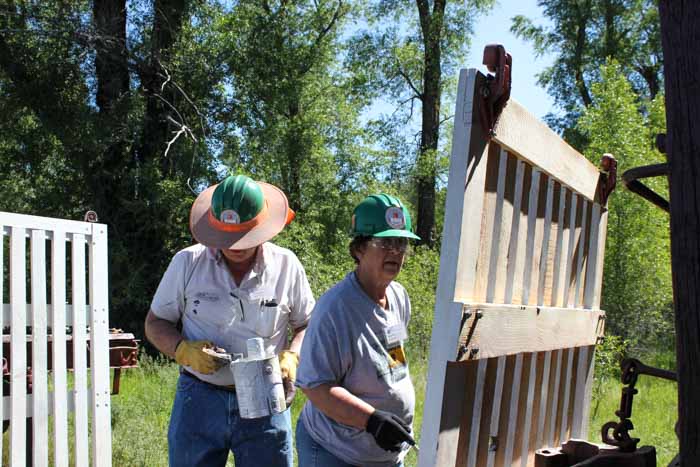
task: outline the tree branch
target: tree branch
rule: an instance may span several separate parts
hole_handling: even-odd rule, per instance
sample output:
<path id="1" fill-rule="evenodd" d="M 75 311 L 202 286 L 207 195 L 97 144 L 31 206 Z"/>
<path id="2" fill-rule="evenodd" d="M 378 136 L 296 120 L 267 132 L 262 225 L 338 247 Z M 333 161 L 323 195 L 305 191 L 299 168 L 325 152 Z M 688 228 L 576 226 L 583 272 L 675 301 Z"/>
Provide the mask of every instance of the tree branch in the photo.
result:
<path id="1" fill-rule="evenodd" d="M 423 98 L 423 93 L 419 91 L 413 83 L 410 77 L 402 68 L 400 63 L 397 58 L 396 62 L 398 73 L 405 80 L 409 86 L 413 90 L 415 97 L 422 100 Z"/>

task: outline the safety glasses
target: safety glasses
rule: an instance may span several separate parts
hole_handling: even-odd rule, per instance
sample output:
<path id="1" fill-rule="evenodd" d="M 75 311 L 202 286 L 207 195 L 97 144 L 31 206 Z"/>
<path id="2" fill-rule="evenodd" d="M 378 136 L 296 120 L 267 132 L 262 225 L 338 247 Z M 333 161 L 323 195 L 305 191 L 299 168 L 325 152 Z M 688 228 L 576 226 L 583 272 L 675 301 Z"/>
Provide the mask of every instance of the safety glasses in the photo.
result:
<path id="1" fill-rule="evenodd" d="M 409 250 L 409 240 L 404 237 L 374 237 L 368 243 L 376 248 L 390 251 L 394 251 L 400 253 L 407 253 Z"/>

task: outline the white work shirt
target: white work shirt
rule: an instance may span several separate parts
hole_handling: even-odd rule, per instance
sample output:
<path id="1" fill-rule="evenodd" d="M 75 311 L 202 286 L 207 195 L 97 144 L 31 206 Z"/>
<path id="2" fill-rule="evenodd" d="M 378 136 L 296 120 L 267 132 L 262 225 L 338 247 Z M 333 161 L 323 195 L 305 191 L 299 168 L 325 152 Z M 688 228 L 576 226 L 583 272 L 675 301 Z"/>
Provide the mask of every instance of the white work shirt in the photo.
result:
<path id="1" fill-rule="evenodd" d="M 151 304 L 151 311 L 159 318 L 176 323 L 182 320 L 182 334 L 186 340 L 208 340 L 232 354 L 246 354 L 246 340 L 256 337 L 263 338 L 266 350 L 277 354 L 286 348 L 288 337 L 288 328 L 297 329 L 306 325 L 309 320 L 315 302 L 303 267 L 293 252 L 270 243 L 265 243 L 259 248 L 253 267 L 244 277 L 239 286 L 235 282 L 220 251 L 197 244 L 179 251 L 173 258 L 161 281 Z M 219 385 L 234 385 L 232 373 L 228 367 L 223 367 L 213 374 L 203 375 L 186 366 L 186 369 L 203 380 Z"/>

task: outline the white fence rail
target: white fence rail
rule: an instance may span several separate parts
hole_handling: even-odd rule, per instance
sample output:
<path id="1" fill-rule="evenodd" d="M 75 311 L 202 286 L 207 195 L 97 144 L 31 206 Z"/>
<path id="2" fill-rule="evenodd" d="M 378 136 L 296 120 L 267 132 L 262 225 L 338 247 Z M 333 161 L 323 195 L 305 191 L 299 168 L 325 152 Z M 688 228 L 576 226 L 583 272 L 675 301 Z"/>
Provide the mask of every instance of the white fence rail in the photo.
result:
<path id="1" fill-rule="evenodd" d="M 111 466 L 111 439 L 107 267 L 107 228 L 104 224 L 70 221 L 0 212 L 0 230 L 3 239 L 0 251 L 0 296 L 2 300 L 0 327 L 4 328 L 0 357 L 9 369 L 9 382 L 0 386 L 0 420 L 9 421 L 9 445 L 0 444 L 0 457 L 9 459 L 10 466 L 48 466 L 50 461 L 56 466 Z M 31 370 L 32 385 L 28 386 L 28 374 Z"/>

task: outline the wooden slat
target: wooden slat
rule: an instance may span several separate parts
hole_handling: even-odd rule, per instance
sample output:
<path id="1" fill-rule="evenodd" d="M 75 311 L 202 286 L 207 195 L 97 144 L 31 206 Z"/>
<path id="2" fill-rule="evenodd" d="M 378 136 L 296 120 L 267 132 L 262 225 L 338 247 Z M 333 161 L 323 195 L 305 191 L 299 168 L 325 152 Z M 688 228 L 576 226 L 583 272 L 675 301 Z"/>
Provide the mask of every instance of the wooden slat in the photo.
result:
<path id="1" fill-rule="evenodd" d="M 575 308 L 580 308 L 582 303 L 582 291 L 585 278 L 585 269 L 587 262 L 587 257 L 589 252 L 588 245 L 590 207 L 590 203 L 585 200 L 582 206 L 581 226 L 579 240 L 577 241 L 576 254 L 577 259 L 576 264 L 576 270 L 574 280 L 575 290 L 572 303 Z"/>
<path id="2" fill-rule="evenodd" d="M 10 388 L 11 394 L 10 419 L 10 447 L 9 452 L 11 465 L 25 466 L 26 442 L 26 388 L 27 366 L 25 316 L 23 312 L 26 304 L 26 249 L 25 229 L 18 227 L 12 227 L 10 241 L 10 300 L 13 311 L 10 327 L 11 341 L 10 349 L 11 355 Z"/>
<path id="3" fill-rule="evenodd" d="M 455 406 L 447 403 L 443 405 L 443 420 L 454 417 L 459 417 L 460 421 L 455 421 L 459 427 L 459 436 L 456 448 L 450 445 L 451 449 L 438 449 L 438 454 L 435 465 L 440 466 L 466 466 L 469 449 L 469 441 L 472 427 L 475 393 L 479 361 L 472 360 L 458 363 L 448 363 L 447 381 L 455 382 L 461 385 L 453 387 L 454 391 L 460 393 L 459 403 Z M 460 382 L 451 376 L 451 370 L 456 367 L 461 368 L 463 377 Z M 444 432 L 444 427 L 440 426 L 440 432 Z M 456 460 L 452 455 L 456 450 Z M 457 410 L 460 404 L 462 411 Z M 441 446 L 443 445 L 441 436 Z"/>
<path id="4" fill-rule="evenodd" d="M 469 451 L 468 453 L 466 467 L 477 467 L 478 443 L 479 439 L 481 422 L 482 404 L 484 396 L 484 391 L 486 372 L 488 361 L 485 359 L 481 359 L 478 364 L 477 375 L 476 379 L 472 414 L 471 429 L 469 436 Z"/>
<path id="5" fill-rule="evenodd" d="M 494 408 L 494 388 L 496 383 L 498 368 L 498 359 L 487 359 L 487 366 L 484 384 L 480 422 L 479 436 L 476 447 L 477 453 L 476 465 L 481 466 L 485 465 L 493 447 L 489 438 L 490 430 L 490 425 Z M 505 385 L 509 384 L 506 381 Z"/>
<path id="6" fill-rule="evenodd" d="M 540 180 L 540 172 L 533 169 L 528 199 L 529 203 L 527 214 L 527 227 L 526 256 L 522 271 L 522 281 L 523 283 L 521 304 L 536 304 L 537 292 L 539 281 L 540 261 L 544 233 L 543 228 L 545 210 L 546 196 L 543 186 L 546 183 L 544 179 Z"/>
<path id="7" fill-rule="evenodd" d="M 549 402 L 549 386 L 551 370 L 551 364 L 553 353 L 552 351 L 544 352 L 544 360 L 540 398 L 539 413 L 537 419 L 536 442 L 535 446 L 538 448 L 545 445 L 545 427 L 547 426 Z"/>
<path id="8" fill-rule="evenodd" d="M 493 439 L 499 439 L 499 433 L 500 412 L 504 383 L 504 378 L 506 366 L 506 356 L 497 357 L 497 366 L 495 386 L 493 388 L 494 393 L 493 397 L 490 423 L 489 436 Z M 495 464 L 497 449 L 488 450 L 487 459 L 487 467 L 493 467 Z"/>
<path id="9" fill-rule="evenodd" d="M 599 177 L 599 171 L 595 166 L 567 144 L 560 137 L 511 98 L 506 105 L 499 118 L 495 128 L 495 140 L 499 143 L 529 162 L 532 166 L 539 167 L 544 172 L 565 183 L 575 191 L 591 200 L 595 198 Z"/>
<path id="10" fill-rule="evenodd" d="M 501 394 L 500 403 L 500 413 L 497 431 L 498 436 L 493 440 L 488 440 L 484 434 L 483 445 L 491 445 L 495 452 L 495 465 L 500 466 L 504 465 L 509 433 L 509 428 L 511 416 L 511 405 L 510 403 L 513 389 L 516 363 L 516 357 L 512 355 L 505 358 L 504 382 Z M 489 361 L 494 362 L 499 360 L 495 358 L 490 358 Z M 478 467 L 484 464 L 481 462 L 477 462 Z"/>
<path id="11" fill-rule="evenodd" d="M 548 416 L 546 444 L 549 446 L 555 446 L 555 438 L 558 419 L 557 412 L 558 412 L 560 387 L 562 376 L 562 359 L 563 349 L 558 349 L 554 354 L 555 362 L 552 374 L 551 373 L 550 380 L 552 381 L 551 390 L 551 395 L 547 415 Z"/>
<path id="12" fill-rule="evenodd" d="M 566 372 L 563 383 L 563 398 L 561 399 L 560 432 L 558 445 L 564 442 L 568 439 L 571 407 L 571 400 L 570 398 L 572 389 L 575 385 L 575 383 L 572 379 L 575 349 L 573 348 L 569 348 L 565 350 L 566 354 Z"/>
<path id="13" fill-rule="evenodd" d="M 513 209 L 507 259 L 507 270 L 503 303 L 514 303 L 514 297 L 516 297 L 516 303 L 520 303 L 522 294 L 522 270 L 525 254 L 525 248 L 527 221 L 526 213 L 523 213 L 523 207 L 528 205 L 526 197 L 529 193 L 529 179 L 530 169 L 525 170 L 525 164 L 518 159 L 516 167 L 516 176 L 513 197 Z"/>
<path id="14" fill-rule="evenodd" d="M 545 295 L 547 298 L 546 304 L 551 304 L 552 265 L 550 263 L 550 250 L 550 244 L 555 243 L 551 241 L 553 211 L 558 213 L 558 209 L 553 209 L 554 201 L 560 198 L 554 195 L 554 189 L 555 183 L 550 177 L 547 181 L 547 188 L 545 208 L 545 214 L 543 227 L 542 248 L 540 258 L 539 282 L 537 285 L 537 305 L 545 305 Z M 550 284 L 548 288 L 546 284 Z"/>
<path id="15" fill-rule="evenodd" d="M 111 442 L 110 379 L 108 310 L 107 243 L 107 226 L 100 224 L 93 224 L 92 240 L 90 244 L 89 265 L 89 286 L 90 301 L 93 305 L 90 324 L 90 341 L 92 408 L 92 458 L 99 461 L 100 465 L 106 467 L 111 466 L 112 451 Z"/>
<path id="16" fill-rule="evenodd" d="M 74 451 L 76 467 L 87 466 L 89 461 L 87 388 L 87 369 L 86 354 L 87 340 L 85 315 L 84 310 L 86 299 L 85 279 L 86 275 L 85 266 L 85 237 L 80 234 L 73 234 L 71 249 L 71 264 L 72 302 L 74 310 L 72 334 L 73 338 L 74 373 L 74 388 L 76 396 L 75 425 L 75 447 Z"/>
<path id="17" fill-rule="evenodd" d="M 586 376 L 586 381 L 584 389 L 583 404 L 580 416 L 581 420 L 580 427 L 580 437 L 587 438 L 589 433 L 590 411 L 590 407 L 592 399 L 592 393 L 594 381 L 595 356 L 596 346 L 588 346 L 588 370 Z"/>
<path id="18" fill-rule="evenodd" d="M 519 428 L 519 423 L 520 408 L 519 404 L 521 392 L 520 389 L 522 381 L 523 353 L 520 353 L 515 356 L 515 366 L 513 370 L 513 375 L 509 406 L 507 434 L 503 465 L 511 466 L 513 463 L 513 455 Z"/>
<path id="19" fill-rule="evenodd" d="M 574 251 L 580 230 L 579 224 L 576 222 L 576 218 L 579 214 L 578 202 L 579 196 L 575 193 L 571 193 L 571 201 L 568 222 L 569 220 L 568 240 L 566 254 L 566 272 L 564 273 L 562 298 L 559 304 L 563 307 L 567 307 L 572 306 L 569 293 L 571 288 L 571 271 L 573 270 L 574 262 Z"/>
<path id="20" fill-rule="evenodd" d="M 568 291 L 568 282 L 570 274 L 571 260 L 571 251 L 573 226 L 575 226 L 575 221 L 576 203 L 577 195 L 567 190 L 564 217 L 560 219 L 561 246 L 562 246 L 560 259 L 559 272 L 557 279 L 558 284 L 556 297 L 557 297 L 555 306 L 566 307 L 566 299 Z"/>
<path id="21" fill-rule="evenodd" d="M 532 410 L 531 428 L 526 458 L 524 461 L 526 465 L 530 466 L 534 465 L 535 451 L 542 446 L 541 442 L 543 434 L 543 428 L 540 428 L 540 423 L 544 421 L 544 415 L 541 414 L 544 406 L 546 411 L 546 391 L 543 398 L 543 391 L 545 384 L 545 377 L 548 377 L 549 369 L 549 365 L 551 361 L 551 352 L 538 352 L 536 359 L 536 372 L 534 390 L 534 398 Z"/>
<path id="22" fill-rule="evenodd" d="M 583 420 L 588 418 L 587 408 L 591 394 L 588 392 L 592 381 L 593 371 L 593 360 L 592 355 L 595 348 L 594 346 L 579 347 L 576 365 L 576 384 L 574 396 L 574 402 L 571 437 L 574 438 L 586 438 L 588 433 L 582 430 L 588 423 Z"/>
<path id="23" fill-rule="evenodd" d="M 470 302 L 476 294 L 475 286 L 480 273 L 477 269 L 481 231 L 473 228 L 475 220 L 483 217 L 485 179 L 489 146 L 484 139 L 479 124 L 471 125 L 477 76 L 475 69 L 460 73 L 460 87 L 458 91 L 458 101 L 459 115 L 455 114 L 453 145 L 450 160 L 450 177 L 448 184 L 444 223 L 442 241 L 447 244 L 459 245 L 459 255 L 455 255 L 447 248 L 444 257 L 441 253 L 441 266 L 438 284 L 438 295 L 444 291 L 446 300 L 453 296 L 453 301 Z M 449 270 L 455 275 L 446 275 Z"/>
<path id="24" fill-rule="evenodd" d="M 419 467 L 433 466 L 437 457 L 440 420 L 443 402 L 446 362 L 456 358 L 455 345 L 459 337 L 459 326 L 462 314 L 461 302 L 476 295 L 478 251 L 481 232 L 473 227 L 474 219 L 481 219 L 483 215 L 484 191 L 488 146 L 481 135 L 481 129 L 473 121 L 474 99 L 478 72 L 474 69 L 460 71 L 457 99 L 445 212 L 446 221 L 443 231 L 443 244 L 459 245 L 460 254 L 456 255 L 448 247 L 441 250 L 440 267 L 435 306 L 424 409 L 423 427 L 420 440 Z"/>
<path id="25" fill-rule="evenodd" d="M 34 229 L 48 231 L 59 230 L 70 233 L 78 233 L 88 235 L 91 233 L 90 223 L 45 217 L 11 213 L 7 212 L 0 212 L 0 223 L 4 226 L 6 234 L 10 234 L 10 228 L 17 227 L 25 229 L 25 235 L 27 235 L 29 229 Z"/>
<path id="26" fill-rule="evenodd" d="M 465 329 L 472 331 L 463 335 L 464 340 L 458 345 L 467 345 L 468 350 L 478 349 L 478 358 L 486 358 L 528 352 L 544 351 L 573 346 L 593 345 L 604 332 L 604 312 L 575 309 L 510 305 L 474 304 L 469 306 L 470 310 L 481 310 L 481 317 L 476 313 L 472 313 L 465 323 Z M 471 352 L 465 352 L 462 358 L 468 358 Z"/>
<path id="27" fill-rule="evenodd" d="M 583 308 L 598 308 L 599 306 L 603 264 L 605 245 L 605 235 L 607 224 L 607 211 L 602 212 L 601 207 L 598 203 L 594 203 L 591 209 L 591 224 L 589 238 L 589 244 L 588 265 L 586 274 L 583 303 Z"/>
<path id="28" fill-rule="evenodd" d="M 51 317 L 51 323 L 54 342 L 52 344 L 52 372 L 54 392 L 54 396 L 51 406 L 53 410 L 53 431 L 54 463 L 55 467 L 67 467 L 69 459 L 68 440 L 67 406 L 68 402 L 67 387 L 65 316 L 64 312 L 66 300 L 66 232 L 61 230 L 54 230 L 52 234 L 51 273 L 51 300 L 54 311 Z"/>
<path id="29" fill-rule="evenodd" d="M 502 296 L 502 288 L 505 272 L 506 262 L 504 260 L 507 249 L 506 235 L 502 231 L 505 224 L 508 228 L 510 225 L 504 223 L 504 219 L 510 220 L 512 205 L 505 202 L 505 194 L 507 182 L 509 158 L 506 151 L 501 150 L 499 160 L 498 168 L 497 191 L 496 204 L 493 216 L 494 221 L 491 244 L 489 254 L 488 280 L 487 287 L 486 301 L 490 303 L 495 301 L 496 296 Z M 501 294 L 499 295 L 497 288 L 501 289 Z M 510 164 L 512 173 L 513 164 Z M 514 158 L 509 160 L 515 162 Z M 490 215 L 490 213 L 485 213 L 485 215 Z"/>
<path id="30" fill-rule="evenodd" d="M 569 191 L 562 185 L 559 194 L 557 219 L 556 228 L 557 230 L 555 248 L 552 265 L 552 282 L 550 306 L 560 306 L 561 302 L 560 298 L 562 286 L 562 276 L 564 275 L 566 267 L 565 258 L 565 252 L 567 248 L 564 241 L 567 236 L 565 228 L 566 224 L 567 202 Z"/>
<path id="31" fill-rule="evenodd" d="M 600 304 L 602 287 L 603 271 L 607 233 L 608 211 L 606 208 L 601 214 L 597 249 L 597 256 L 599 259 L 595 272 L 595 278 L 593 279 L 594 285 L 594 293 L 592 306 L 591 308 L 596 309 L 600 309 Z"/>
<path id="32" fill-rule="evenodd" d="M 524 417 L 523 417 L 524 423 L 519 427 L 522 433 L 520 444 L 514 447 L 519 450 L 519 455 L 521 467 L 527 467 L 529 450 L 534 436 L 532 432 L 536 413 L 535 396 L 538 379 L 541 383 L 541 377 L 538 378 L 538 359 L 539 353 L 527 354 L 527 390 Z"/>
<path id="33" fill-rule="evenodd" d="M 33 466 L 46 466 L 48 462 L 48 377 L 47 328 L 46 304 L 47 300 L 46 291 L 46 256 L 45 252 L 46 236 L 44 231 L 34 230 L 31 234 L 31 298 L 33 319 L 32 323 L 32 371 L 33 379 L 32 383 L 33 403 L 32 408 Z"/>

